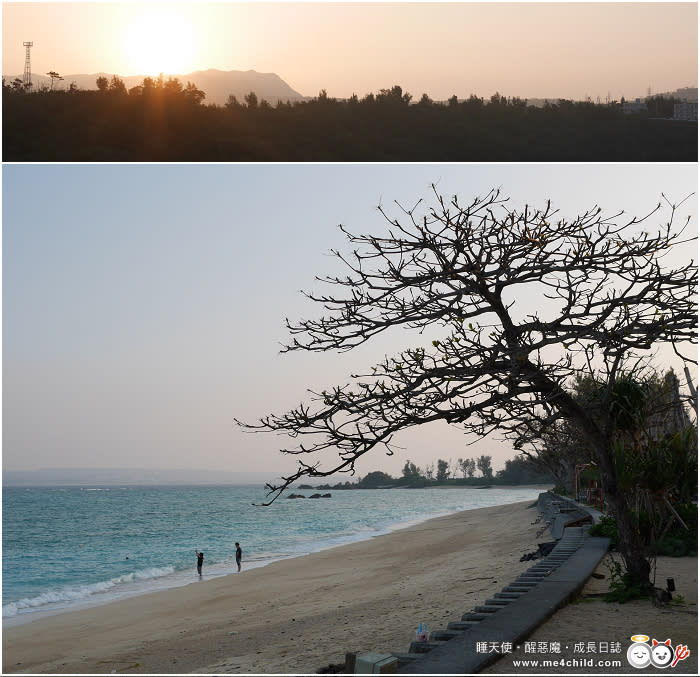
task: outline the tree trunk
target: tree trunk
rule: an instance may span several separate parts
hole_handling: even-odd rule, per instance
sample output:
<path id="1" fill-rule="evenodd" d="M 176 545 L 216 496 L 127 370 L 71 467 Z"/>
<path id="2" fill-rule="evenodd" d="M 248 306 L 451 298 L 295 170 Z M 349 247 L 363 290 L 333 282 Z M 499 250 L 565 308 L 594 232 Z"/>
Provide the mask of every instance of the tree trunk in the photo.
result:
<path id="1" fill-rule="evenodd" d="M 576 473 L 575 471 L 576 463 L 566 459 L 563 464 L 564 466 L 564 486 L 568 493 L 575 496 L 576 501 L 579 497 L 575 495 L 576 489 Z"/>
<path id="2" fill-rule="evenodd" d="M 652 592 L 654 586 L 650 580 L 651 567 L 637 531 L 630 506 L 628 506 L 623 493 L 619 491 L 617 483 L 612 450 L 608 445 L 608 449 L 597 449 L 598 463 L 600 471 L 600 478 L 604 496 L 612 515 L 616 521 L 619 539 L 618 549 L 622 557 L 627 571 L 635 582 L 639 582 L 644 591 Z"/>
<path id="3" fill-rule="evenodd" d="M 567 393 L 557 384 L 539 374 L 532 380 L 538 385 L 541 392 L 554 396 L 559 407 L 580 430 L 596 457 L 600 473 L 600 477 L 604 498 L 612 515 L 616 520 L 619 539 L 618 548 L 625 564 L 626 569 L 635 582 L 639 582 L 643 589 L 651 593 L 654 587 L 650 580 L 651 567 L 646 555 L 630 510 L 623 493 L 619 490 L 612 443 L 612 437 L 603 433 L 601 429 L 584 409 Z"/>

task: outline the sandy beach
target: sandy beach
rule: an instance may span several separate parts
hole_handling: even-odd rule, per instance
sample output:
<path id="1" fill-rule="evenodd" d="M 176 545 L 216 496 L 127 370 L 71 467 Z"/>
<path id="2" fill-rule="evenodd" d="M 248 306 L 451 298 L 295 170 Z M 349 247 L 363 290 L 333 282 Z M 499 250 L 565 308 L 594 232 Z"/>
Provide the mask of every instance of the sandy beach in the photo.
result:
<path id="1" fill-rule="evenodd" d="M 9 628 L 3 633 L 3 672 L 132 673 L 242 672 L 277 673 L 312 672 L 331 663 L 343 663 L 345 651 L 407 650 L 419 621 L 433 628 L 442 627 L 483 601 L 489 593 L 509 583 L 525 566 L 518 559 L 536 545 L 535 509 L 527 509 L 529 502 L 509 505 L 462 512 L 368 540 L 228 576 L 92 608 L 41 619 L 26 625 Z"/>
<path id="2" fill-rule="evenodd" d="M 537 525 L 531 525 L 537 513 L 528 502 L 456 513 L 366 541 L 272 564 L 261 568 L 89 609 L 62 614 L 4 630 L 3 637 L 3 673 L 313 673 L 326 665 L 342 663 L 346 651 L 406 651 L 419 622 L 427 623 L 430 629 L 442 628 L 509 583 L 528 566 L 519 558 L 548 537 L 536 538 Z M 672 574 L 688 608 L 662 611 L 645 602 L 609 606 L 595 598 L 590 604 L 573 604 L 559 612 L 539 630 L 549 640 L 568 641 L 568 636 L 593 640 L 593 628 L 601 629 L 600 617 L 610 618 L 604 637 L 624 642 L 631 633 L 663 634 L 688 643 L 697 668 L 697 560 L 673 560 Z M 694 567 L 692 582 L 679 573 L 678 563 Z M 506 658 L 490 668 L 495 671 L 512 672 Z M 691 667 L 691 659 L 674 669 L 676 673 Z M 638 607 L 652 615 L 642 623 Z M 679 626 L 667 625 L 671 618 L 678 620 Z M 607 588 L 607 579 L 594 584 Z"/>
<path id="3" fill-rule="evenodd" d="M 626 656 L 632 636 L 643 634 L 662 643 L 671 638 L 674 647 L 681 643 L 687 646 L 691 654 L 668 671 L 672 674 L 698 674 L 698 626 L 697 621 L 698 557 L 658 557 L 656 563 L 656 587 L 666 587 L 666 578 L 674 578 L 676 602 L 663 607 L 657 607 L 647 600 L 633 600 L 624 604 L 606 603 L 600 596 L 608 590 L 610 570 L 605 557 L 594 573 L 605 578 L 590 578 L 575 601 L 561 609 L 530 636 L 527 641 L 549 646 L 557 642 L 561 644 L 561 653 L 556 654 L 548 650 L 526 655 L 523 649 L 506 656 L 485 669 L 482 674 L 562 673 L 639 674 L 627 661 Z M 565 661 L 564 665 L 530 668 L 513 663 L 529 658 Z M 620 667 L 589 665 L 575 668 L 566 662 L 582 658 L 595 661 L 621 660 Z M 621 653 L 612 653 L 610 649 L 614 641 L 622 642 Z M 641 674 L 653 674 L 661 671 L 652 665 Z M 595 644 L 595 650 L 589 650 L 589 643 Z M 608 651 L 601 651 L 601 643 L 606 647 Z"/>

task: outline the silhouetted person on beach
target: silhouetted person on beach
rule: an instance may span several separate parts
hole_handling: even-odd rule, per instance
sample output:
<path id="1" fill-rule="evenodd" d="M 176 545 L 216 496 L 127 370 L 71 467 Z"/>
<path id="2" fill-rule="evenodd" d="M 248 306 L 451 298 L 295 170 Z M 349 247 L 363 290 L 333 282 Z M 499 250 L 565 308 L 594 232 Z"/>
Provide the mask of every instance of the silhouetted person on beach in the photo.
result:
<path id="1" fill-rule="evenodd" d="M 202 568 L 204 556 L 204 552 L 198 552 L 195 548 L 195 552 L 197 556 L 197 571 L 200 577 L 202 576 Z"/>
<path id="2" fill-rule="evenodd" d="M 238 572 L 242 571 L 241 570 L 242 550 L 239 543 L 237 542 L 235 543 L 236 547 L 236 551 L 235 556 L 238 569 Z"/>

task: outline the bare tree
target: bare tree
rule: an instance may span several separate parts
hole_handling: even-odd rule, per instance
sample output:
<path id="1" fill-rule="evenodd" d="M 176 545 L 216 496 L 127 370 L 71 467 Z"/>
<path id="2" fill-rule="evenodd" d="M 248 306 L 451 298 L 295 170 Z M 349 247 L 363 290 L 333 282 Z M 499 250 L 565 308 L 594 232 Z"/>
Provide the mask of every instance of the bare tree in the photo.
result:
<path id="1" fill-rule="evenodd" d="M 629 573 L 649 586 L 649 564 L 641 552 L 617 480 L 613 452 L 613 417 L 594 418 L 570 393 L 574 376 L 592 372 L 605 384 L 604 399 L 628 361 L 666 341 L 684 361 L 694 361 L 682 351 L 697 341 L 697 270 L 693 262 L 675 267 L 665 266 L 668 250 L 696 239 L 672 230 L 677 207 L 664 200 L 644 218 L 625 218 L 622 212 L 607 217 L 597 206 L 571 220 L 560 218 L 548 200 L 543 208 L 511 209 L 497 189 L 463 206 L 457 198 L 445 199 L 434 189 L 436 203 L 420 214 L 421 201 L 393 220 L 380 208 L 389 225 L 386 235 L 354 235 L 341 226 L 353 249 L 350 255 L 333 252 L 349 270 L 348 275 L 323 278 L 336 293 L 307 295 L 328 311 L 322 318 L 286 324 L 294 339 L 284 350 L 347 351 L 394 327 L 436 332 L 433 342 L 384 359 L 368 373 L 353 375 L 352 383 L 309 395 L 311 400 L 284 414 L 266 416 L 248 429 L 284 432 L 310 441 L 281 451 L 314 461 L 299 460 L 297 471 L 269 488 L 273 501 L 286 487 L 303 476 L 325 476 L 340 471 L 353 472 L 356 460 L 379 447 L 391 454 L 394 433 L 436 420 L 458 425 L 478 439 L 496 430 L 516 436 L 524 421 L 565 419 L 575 424 L 596 456 L 607 504 L 618 523 L 621 550 Z M 641 230 L 644 222 L 667 211 L 667 219 L 654 235 Z M 322 467 L 318 452 L 335 452 L 338 456 L 329 467 Z M 533 291 L 539 293 L 537 308 L 526 300 Z"/>
<path id="2" fill-rule="evenodd" d="M 466 471 L 469 477 L 469 478 L 473 478 L 476 471 L 476 462 L 474 458 L 466 459 L 465 464 Z"/>
<path id="3" fill-rule="evenodd" d="M 464 479 L 466 479 L 467 475 L 467 461 L 464 459 L 460 457 L 457 461 L 457 467 L 456 469 L 461 472 Z"/>
<path id="4" fill-rule="evenodd" d="M 554 477 L 558 485 L 563 486 L 568 492 L 574 493 L 576 464 L 591 462 L 592 453 L 576 424 L 567 419 L 560 419 L 543 424 L 535 418 L 532 422 L 524 422 L 514 441 L 515 448 L 522 452 L 533 464 L 537 468 L 550 474 Z"/>
<path id="5" fill-rule="evenodd" d="M 687 364 L 684 368 L 684 372 L 686 379 L 687 386 L 690 392 L 691 396 L 691 406 L 697 418 L 698 410 L 698 397 L 697 388 L 690 374 Z"/>
<path id="6" fill-rule="evenodd" d="M 127 89 L 125 84 L 123 80 L 116 75 L 113 75 L 109 83 L 109 91 L 115 93 L 122 95 L 127 95 Z"/>
<path id="7" fill-rule="evenodd" d="M 46 74 L 50 77 L 51 82 L 50 87 L 51 91 L 53 91 L 54 82 L 57 81 L 61 81 L 65 79 L 55 71 L 51 71 Z"/>
<path id="8" fill-rule="evenodd" d="M 414 480 L 420 478 L 420 472 L 417 466 L 409 460 L 407 460 L 404 466 L 402 473 L 402 477 L 405 479 Z"/>
<path id="9" fill-rule="evenodd" d="M 491 464 L 492 457 L 487 455 L 482 455 L 476 459 L 476 464 L 481 473 L 484 478 L 490 478 L 493 476 L 493 472 Z"/>

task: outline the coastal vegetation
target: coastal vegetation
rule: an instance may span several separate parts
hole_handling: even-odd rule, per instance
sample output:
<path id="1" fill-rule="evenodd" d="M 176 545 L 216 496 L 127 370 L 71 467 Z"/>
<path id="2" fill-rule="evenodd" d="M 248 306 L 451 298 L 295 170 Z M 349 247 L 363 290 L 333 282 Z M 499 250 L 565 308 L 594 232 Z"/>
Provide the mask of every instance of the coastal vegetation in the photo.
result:
<path id="1" fill-rule="evenodd" d="M 128 89 L 120 77 L 98 77 L 96 90 L 81 90 L 72 83 L 67 90 L 26 91 L 20 80 L 3 84 L 3 156 L 6 161 L 455 161 L 697 161 L 697 123 L 668 120 L 674 101 L 657 97 L 650 109 L 657 117 L 624 114 L 622 101 L 603 104 L 559 99 L 537 107 L 518 97 L 507 97 L 497 92 L 487 99 L 473 95 L 438 103 L 425 94 L 416 100 L 399 85 L 344 100 L 332 99 L 323 89 L 315 99 L 270 103 L 251 92 L 240 101 L 232 95 L 225 105 L 206 105 L 204 92 L 193 84 L 160 76 Z"/>
<path id="2" fill-rule="evenodd" d="M 522 455 L 506 461 L 505 468 L 494 473 L 491 467 L 491 457 L 482 455 L 479 459 L 464 459 L 450 460 L 438 459 L 437 466 L 433 463 L 421 469 L 407 459 L 400 477 L 394 477 L 382 471 L 373 471 L 353 482 L 339 482 L 335 484 L 307 485 L 299 485 L 303 489 L 333 489 L 337 490 L 354 489 L 447 487 L 469 487 L 502 486 L 552 483 L 553 475 L 545 470 L 538 469 L 532 461 Z M 481 475 L 474 476 L 478 461 Z"/>
<path id="3" fill-rule="evenodd" d="M 653 592 L 648 544 L 640 531 L 643 498 L 671 507 L 669 478 L 660 472 L 661 464 L 674 459 L 673 473 L 693 469 L 692 446 L 670 440 L 680 431 L 657 426 L 658 434 L 645 436 L 640 433 L 646 403 L 655 399 L 641 365 L 652 350 L 667 342 L 683 363 L 693 363 L 697 332 L 697 269 L 693 261 L 670 263 L 666 257 L 696 240 L 675 224 L 679 206 L 663 198 L 652 212 L 640 218 L 619 214 L 605 215 L 597 205 L 573 219 L 561 218 L 549 200 L 541 207 L 511 208 L 498 189 L 468 202 L 440 195 L 435 188 L 433 206 L 400 207 L 397 219 L 379 207 L 387 222 L 386 232 L 357 236 L 342 226 L 352 253 L 334 252 L 349 272 L 323 279 L 333 291 L 307 297 L 322 304 L 326 314 L 317 319 L 286 322 L 292 338 L 284 351 L 347 351 L 390 329 L 404 328 L 414 343 L 417 335 L 423 343 L 386 358 L 347 384 L 311 393 L 310 402 L 290 411 L 264 417 L 256 424 L 241 424 L 252 430 L 281 432 L 308 442 L 281 451 L 298 456 L 298 470 L 276 485 L 268 485 L 272 501 L 292 483 L 304 477 L 326 477 L 337 472 L 352 472 L 358 459 L 379 449 L 393 455 L 393 435 L 418 425 L 440 421 L 461 427 L 476 440 L 498 430 L 519 449 L 567 424 L 584 445 L 581 451 L 597 467 L 606 509 L 616 522 L 619 549 L 627 575 L 647 592 Z M 654 233 L 648 222 L 663 216 L 663 224 Z M 649 488 L 638 491 L 639 476 L 645 477 Z M 687 480 L 696 482 L 696 471 Z"/>

